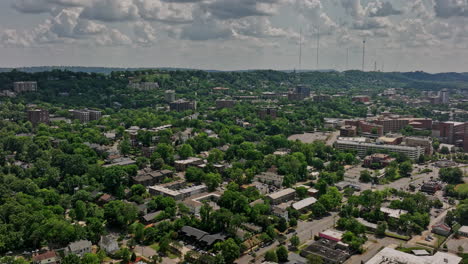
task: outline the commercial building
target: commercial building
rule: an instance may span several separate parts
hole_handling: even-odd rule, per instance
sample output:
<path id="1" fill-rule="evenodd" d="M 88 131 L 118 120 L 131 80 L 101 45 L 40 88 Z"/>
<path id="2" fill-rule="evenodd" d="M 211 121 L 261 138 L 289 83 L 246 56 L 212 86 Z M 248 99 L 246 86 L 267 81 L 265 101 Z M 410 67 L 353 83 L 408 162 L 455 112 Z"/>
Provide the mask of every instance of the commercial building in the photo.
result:
<path id="1" fill-rule="evenodd" d="M 432 141 L 431 138 L 427 137 L 406 137 L 404 141 L 404 142 L 406 146 L 415 147 L 420 147 L 424 148 L 424 154 L 428 155 L 432 155 L 433 153 Z"/>
<path id="2" fill-rule="evenodd" d="M 412 264 L 458 264 L 461 262 L 462 258 L 455 255 L 439 251 L 432 256 L 418 256 L 407 253 L 402 252 L 392 248 L 386 247 L 365 263 L 368 264 Z"/>
<path id="3" fill-rule="evenodd" d="M 177 171 L 184 171 L 190 166 L 196 166 L 200 165 L 204 163 L 204 160 L 194 157 L 192 157 L 185 160 L 178 160 L 174 162 L 174 166 Z"/>
<path id="4" fill-rule="evenodd" d="M 337 230 L 329 229 L 319 233 L 319 237 L 334 241 L 338 242 L 341 241 L 343 234 L 343 232 Z"/>
<path id="5" fill-rule="evenodd" d="M 170 103 L 169 102 L 170 110 L 180 112 L 182 112 L 190 110 L 196 110 L 196 102 L 187 101 L 182 99 L 176 101 L 174 101 Z"/>
<path id="6" fill-rule="evenodd" d="M 368 96 L 361 95 L 359 96 L 354 96 L 352 97 L 352 101 L 357 102 L 365 103 L 370 102 L 370 97 Z"/>
<path id="7" fill-rule="evenodd" d="M 142 91 L 145 91 L 157 89 L 159 88 L 159 84 L 156 82 L 130 82 L 128 86 L 130 88 Z"/>
<path id="8" fill-rule="evenodd" d="M 384 134 L 384 130 L 382 125 L 370 123 L 362 120 L 346 120 L 344 125 L 350 126 L 354 126 L 356 127 L 359 134 L 372 134 L 376 135 L 381 136 Z"/>
<path id="9" fill-rule="evenodd" d="M 284 176 L 276 174 L 277 173 L 271 172 L 262 172 L 254 177 L 254 180 L 270 185 L 273 185 L 277 187 L 281 187 L 284 179 Z"/>
<path id="10" fill-rule="evenodd" d="M 147 168 L 147 169 L 140 170 L 136 176 L 132 177 L 132 180 L 133 184 L 140 184 L 144 186 L 151 186 L 161 182 L 166 178 L 172 177 L 173 173 L 172 171 L 168 170 L 162 170 L 152 171 L 152 170 Z"/>
<path id="11" fill-rule="evenodd" d="M 165 101 L 169 103 L 173 102 L 174 100 L 175 102 L 175 91 L 173 90 L 166 90 L 165 93 Z"/>
<path id="12" fill-rule="evenodd" d="M 233 108 L 235 106 L 236 102 L 235 100 L 228 100 L 222 99 L 224 100 L 217 100 L 216 103 L 216 108 L 218 109 L 229 108 Z"/>
<path id="13" fill-rule="evenodd" d="M 295 198 L 296 192 L 295 190 L 291 188 L 287 188 L 274 193 L 268 195 L 267 198 L 268 199 L 270 200 L 271 204 L 275 205 L 289 201 L 293 200 Z"/>
<path id="14" fill-rule="evenodd" d="M 162 185 L 158 185 L 149 187 L 149 193 L 153 195 L 160 195 L 170 197 L 176 200 L 182 200 L 194 195 L 202 193 L 207 191 L 208 189 L 206 185 L 202 184 L 180 189 L 171 189 L 166 187 Z"/>
<path id="15" fill-rule="evenodd" d="M 276 108 L 272 108 L 268 107 L 266 108 L 262 108 L 258 110 L 258 114 L 261 119 L 264 119 L 268 117 L 275 118 L 277 117 L 277 110 Z"/>
<path id="16" fill-rule="evenodd" d="M 442 189 L 442 185 L 438 182 L 433 181 L 429 182 L 425 182 L 421 187 L 421 192 L 424 192 L 429 194 L 433 194 L 437 192 L 437 191 Z"/>
<path id="17" fill-rule="evenodd" d="M 398 153 L 406 155 L 409 159 L 415 160 L 424 153 L 423 148 L 419 147 L 398 146 L 390 145 L 380 145 L 371 143 L 367 143 L 357 142 L 346 140 L 337 140 L 335 144 L 335 148 L 342 150 L 355 150 L 360 157 L 364 157 L 370 152 L 382 152 L 382 151 L 390 153 L 395 152 L 393 153 Z"/>
<path id="18" fill-rule="evenodd" d="M 329 95 L 325 95 L 321 94 L 323 95 L 317 95 L 313 96 L 313 101 L 316 102 L 327 102 L 331 100 L 333 98 Z"/>
<path id="19" fill-rule="evenodd" d="M 33 81 L 23 81 L 21 82 L 15 82 L 13 83 L 14 87 L 14 91 L 17 93 L 28 92 L 33 92 L 37 91 L 37 82 Z"/>
<path id="20" fill-rule="evenodd" d="M 371 167 L 375 164 L 379 166 L 380 168 L 388 166 L 391 162 L 395 161 L 395 159 L 386 154 L 375 153 L 364 158 L 364 166 L 367 167 Z"/>
<path id="21" fill-rule="evenodd" d="M 425 129 L 430 130 L 432 127 L 432 119 L 428 118 L 403 118 L 397 117 L 393 118 L 388 118 L 375 120 L 372 122 L 383 127 L 383 133 L 394 132 L 398 132 L 405 128 L 405 127 L 409 125 L 416 129 Z"/>
<path id="22" fill-rule="evenodd" d="M 309 208 L 315 203 L 317 202 L 317 199 L 313 197 L 310 197 L 299 201 L 295 203 L 293 203 L 292 207 L 296 210 L 301 211 L 305 210 Z"/>
<path id="23" fill-rule="evenodd" d="M 397 219 L 399 219 L 401 215 L 409 213 L 408 212 L 408 211 L 401 209 L 393 209 L 385 207 L 381 207 L 380 210 L 383 213 L 389 217 Z"/>
<path id="24" fill-rule="evenodd" d="M 78 119 L 80 122 L 85 123 L 91 121 L 99 120 L 100 119 L 102 115 L 101 111 L 96 110 L 84 109 L 82 110 L 71 110 L 71 112 L 73 116 L 74 119 Z"/>
<path id="25" fill-rule="evenodd" d="M 344 243 L 326 239 L 321 237 L 319 240 L 315 241 L 310 245 L 300 252 L 301 257 L 307 257 L 312 254 L 318 256 L 323 259 L 324 263 L 331 264 L 340 264 L 345 262 L 351 255 L 348 245 Z"/>
<path id="26" fill-rule="evenodd" d="M 340 129 L 340 137 L 355 137 L 357 134 L 357 130 L 356 126 L 346 125 L 348 126 L 342 126 Z"/>
<path id="27" fill-rule="evenodd" d="M 40 109 L 30 109 L 32 110 L 27 110 L 27 114 L 28 120 L 29 121 L 34 125 L 40 124 L 41 123 L 45 124 L 49 124 L 50 120 L 49 119 L 49 114 L 48 110 Z"/>

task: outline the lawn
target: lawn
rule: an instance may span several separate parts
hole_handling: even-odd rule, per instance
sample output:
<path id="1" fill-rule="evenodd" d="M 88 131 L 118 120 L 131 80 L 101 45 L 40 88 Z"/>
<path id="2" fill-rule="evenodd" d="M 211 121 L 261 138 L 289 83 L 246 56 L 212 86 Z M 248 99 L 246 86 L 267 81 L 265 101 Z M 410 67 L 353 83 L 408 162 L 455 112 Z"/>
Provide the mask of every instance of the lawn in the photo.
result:
<path id="1" fill-rule="evenodd" d="M 458 193 L 460 193 L 464 194 L 468 193 L 468 184 L 460 184 L 456 186 L 455 189 Z"/>
<path id="2" fill-rule="evenodd" d="M 155 243 L 149 246 L 149 247 L 153 249 L 158 252 L 159 252 L 159 244 L 157 243 Z"/>

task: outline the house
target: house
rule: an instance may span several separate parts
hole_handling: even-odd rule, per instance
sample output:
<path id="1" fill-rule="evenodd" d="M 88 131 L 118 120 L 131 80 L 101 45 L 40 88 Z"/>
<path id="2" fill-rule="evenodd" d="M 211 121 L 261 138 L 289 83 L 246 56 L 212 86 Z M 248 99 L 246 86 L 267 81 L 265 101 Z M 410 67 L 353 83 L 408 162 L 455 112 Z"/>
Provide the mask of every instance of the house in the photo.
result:
<path id="1" fill-rule="evenodd" d="M 276 174 L 277 173 L 271 172 L 263 172 L 253 178 L 255 179 L 254 180 L 270 185 L 273 185 L 279 188 L 281 187 L 283 182 L 284 176 Z"/>
<path id="2" fill-rule="evenodd" d="M 365 157 L 364 162 L 364 167 L 372 167 L 376 166 L 380 168 L 388 166 L 391 162 L 395 161 L 395 159 L 386 154 L 376 153 L 369 156 Z"/>
<path id="3" fill-rule="evenodd" d="M 267 198 L 268 199 L 270 200 L 271 204 L 275 205 L 278 204 L 292 200 L 295 198 L 296 191 L 295 190 L 291 188 L 287 188 L 274 193 L 268 195 Z"/>
<path id="4" fill-rule="evenodd" d="M 114 236 L 109 235 L 105 236 L 101 236 L 98 246 L 108 254 L 112 254 L 111 255 L 115 253 L 119 250 L 119 246 L 117 241 Z"/>
<path id="5" fill-rule="evenodd" d="M 197 166 L 205 163 L 204 162 L 202 159 L 194 157 L 192 157 L 185 160 L 179 160 L 175 161 L 174 165 L 176 170 L 179 171 L 184 171 L 190 166 Z"/>
<path id="6" fill-rule="evenodd" d="M 468 226 L 463 226 L 459 228 L 458 232 L 461 236 L 468 237 Z"/>
<path id="7" fill-rule="evenodd" d="M 102 205 L 114 200 L 115 199 L 112 195 L 108 194 L 104 193 L 106 194 L 102 194 L 99 198 L 97 202 L 97 203 Z"/>
<path id="8" fill-rule="evenodd" d="M 142 219 L 146 225 L 147 224 L 154 222 L 155 217 L 159 215 L 161 212 L 162 211 L 159 211 L 155 212 L 149 213 L 143 216 Z"/>
<path id="9" fill-rule="evenodd" d="M 433 181 L 429 182 L 427 182 L 422 185 L 420 190 L 422 191 L 420 192 L 424 192 L 429 194 L 433 194 L 437 192 L 437 191 L 442 189 L 442 187 L 440 183 Z"/>
<path id="10" fill-rule="evenodd" d="M 289 214 L 287 208 L 283 207 L 276 206 L 272 208 L 272 214 L 278 217 L 283 218 L 287 221 L 289 221 Z"/>
<path id="11" fill-rule="evenodd" d="M 58 257 L 55 251 L 48 251 L 41 254 L 36 255 L 32 257 L 32 263 L 35 264 L 56 264 L 60 262 Z"/>
<path id="12" fill-rule="evenodd" d="M 329 229 L 319 233 L 319 237 L 329 240 L 335 241 L 337 242 L 341 241 L 343 234 L 343 233 L 337 230 L 335 230 Z"/>
<path id="13" fill-rule="evenodd" d="M 451 228 L 445 224 L 441 223 L 442 224 L 433 225 L 432 228 L 432 233 L 438 234 L 444 236 L 448 236 L 451 232 Z"/>
<path id="14" fill-rule="evenodd" d="M 214 245 L 215 243 L 223 241 L 227 238 L 223 235 L 219 233 L 215 234 L 210 234 L 204 231 L 188 226 L 184 226 L 181 230 L 181 234 L 186 238 L 190 240 L 189 242 L 191 242 L 199 245 L 203 247 L 210 247 Z"/>
<path id="15" fill-rule="evenodd" d="M 71 243 L 65 248 L 64 253 L 66 255 L 74 254 L 79 256 L 82 257 L 86 253 L 91 253 L 91 250 L 92 244 L 90 241 L 86 240 L 80 240 Z"/>
<path id="16" fill-rule="evenodd" d="M 389 217 L 397 219 L 399 219 L 401 215 L 409 213 L 408 212 L 408 211 L 400 209 L 393 209 L 385 207 L 381 207 L 380 210 L 381 212 L 385 214 Z"/>
<path id="17" fill-rule="evenodd" d="M 297 210 L 300 211 L 306 210 L 315 203 L 317 202 L 317 199 L 313 197 L 309 197 L 309 198 L 304 199 L 293 204 L 292 207 Z"/>

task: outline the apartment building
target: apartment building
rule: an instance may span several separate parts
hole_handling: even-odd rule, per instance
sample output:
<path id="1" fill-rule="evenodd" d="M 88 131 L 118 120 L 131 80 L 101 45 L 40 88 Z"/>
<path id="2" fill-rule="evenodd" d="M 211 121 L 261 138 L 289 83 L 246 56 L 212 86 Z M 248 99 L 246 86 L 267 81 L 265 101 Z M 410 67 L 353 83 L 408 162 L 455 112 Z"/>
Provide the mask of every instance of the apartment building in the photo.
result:
<path id="1" fill-rule="evenodd" d="M 360 157 L 365 157 L 368 152 L 379 152 L 398 153 L 406 155 L 409 159 L 416 160 L 420 155 L 424 154 L 424 149 L 420 147 L 415 147 L 392 145 L 382 145 L 370 143 L 357 142 L 345 140 L 337 140 L 335 144 L 335 148 L 342 150 L 355 150 Z"/>

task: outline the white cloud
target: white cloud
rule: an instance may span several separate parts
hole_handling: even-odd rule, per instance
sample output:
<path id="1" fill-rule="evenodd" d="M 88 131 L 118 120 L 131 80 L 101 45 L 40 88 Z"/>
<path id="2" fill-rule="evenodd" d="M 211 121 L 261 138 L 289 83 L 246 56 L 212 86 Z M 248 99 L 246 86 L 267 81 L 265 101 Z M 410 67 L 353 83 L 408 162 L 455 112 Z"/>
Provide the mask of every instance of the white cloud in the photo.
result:
<path id="1" fill-rule="evenodd" d="M 136 38 L 135 42 L 139 44 L 144 46 L 149 45 L 156 42 L 157 38 L 156 30 L 152 27 L 152 25 L 147 22 L 136 22 L 134 26 L 134 33 L 136 37 Z"/>
<path id="2" fill-rule="evenodd" d="M 435 3 L 434 8 L 435 12 L 438 17 L 447 18 L 457 16 L 468 17 L 468 1 L 466 0 L 434 0 Z"/>
<path id="3" fill-rule="evenodd" d="M 134 4 L 132 0 L 94 0 L 91 4 L 85 8 L 81 14 L 82 19 L 83 18 L 108 22 L 123 21 L 134 20 L 139 17 L 138 12 L 138 7 Z"/>

